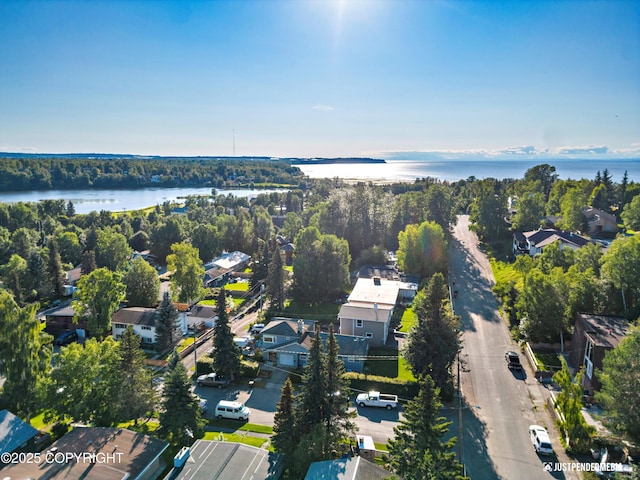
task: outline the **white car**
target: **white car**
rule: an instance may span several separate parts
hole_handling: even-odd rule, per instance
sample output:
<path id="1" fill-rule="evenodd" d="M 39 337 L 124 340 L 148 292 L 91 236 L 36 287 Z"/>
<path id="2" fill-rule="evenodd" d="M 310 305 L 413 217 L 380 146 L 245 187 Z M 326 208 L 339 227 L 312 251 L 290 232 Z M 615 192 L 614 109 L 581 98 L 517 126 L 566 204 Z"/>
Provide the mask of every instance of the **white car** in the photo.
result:
<path id="1" fill-rule="evenodd" d="M 551 455 L 553 454 L 553 450 L 550 438 L 547 431 L 544 427 L 537 425 L 530 425 L 529 432 L 530 438 L 535 450 L 538 454 Z"/>

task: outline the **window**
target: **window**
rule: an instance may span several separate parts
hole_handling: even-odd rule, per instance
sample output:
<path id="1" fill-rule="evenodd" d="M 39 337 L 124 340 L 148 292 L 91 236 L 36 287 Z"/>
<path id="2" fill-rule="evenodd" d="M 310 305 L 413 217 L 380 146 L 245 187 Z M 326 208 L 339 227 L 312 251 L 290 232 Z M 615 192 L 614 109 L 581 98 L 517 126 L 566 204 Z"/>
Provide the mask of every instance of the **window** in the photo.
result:
<path id="1" fill-rule="evenodd" d="M 346 357 L 348 362 L 352 362 L 352 363 L 356 361 L 356 356 L 354 355 L 350 355 Z"/>
<path id="2" fill-rule="evenodd" d="M 363 320 L 361 319 L 356 319 L 356 327 L 358 328 L 362 328 L 363 326 Z"/>
<path id="3" fill-rule="evenodd" d="M 142 337 L 142 343 L 147 344 L 152 344 L 153 342 L 153 340 L 149 338 L 145 337 Z"/>
<path id="4" fill-rule="evenodd" d="M 114 326 L 114 328 L 119 329 L 124 329 L 127 327 L 123 324 L 119 323 L 115 323 Z"/>
<path id="5" fill-rule="evenodd" d="M 263 342 L 266 343 L 274 343 L 274 337 L 272 336 L 270 336 L 266 335 L 268 336 L 263 336 Z"/>
<path id="6" fill-rule="evenodd" d="M 588 378 L 591 379 L 593 375 L 593 344 L 587 340 L 585 350 L 584 364 L 585 368 L 585 372 Z"/>
<path id="7" fill-rule="evenodd" d="M 144 330 L 150 330 L 153 329 L 149 326 L 141 326 L 141 329 Z"/>
<path id="8" fill-rule="evenodd" d="M 366 332 L 365 337 L 368 338 L 373 338 L 373 336 L 374 336 L 372 332 Z"/>

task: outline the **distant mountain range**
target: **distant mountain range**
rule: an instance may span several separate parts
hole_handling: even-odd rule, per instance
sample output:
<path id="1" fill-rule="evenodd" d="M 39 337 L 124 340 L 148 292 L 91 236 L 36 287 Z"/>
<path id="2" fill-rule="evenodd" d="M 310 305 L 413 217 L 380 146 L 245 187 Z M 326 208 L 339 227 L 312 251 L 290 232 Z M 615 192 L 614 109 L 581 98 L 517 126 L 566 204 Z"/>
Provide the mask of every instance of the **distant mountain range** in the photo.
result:
<path id="1" fill-rule="evenodd" d="M 328 164 L 378 163 L 387 163 L 382 159 L 351 157 L 327 158 L 276 157 L 262 156 L 170 156 L 148 155 L 122 154 L 100 153 L 32 153 L 0 152 L 0 158 L 52 158 L 71 159 L 75 158 L 86 159 L 131 159 L 142 160 L 147 159 L 160 160 L 164 159 L 169 160 L 175 159 L 186 160 L 218 160 L 231 161 L 235 160 L 276 161 L 285 161 L 295 165 Z"/>

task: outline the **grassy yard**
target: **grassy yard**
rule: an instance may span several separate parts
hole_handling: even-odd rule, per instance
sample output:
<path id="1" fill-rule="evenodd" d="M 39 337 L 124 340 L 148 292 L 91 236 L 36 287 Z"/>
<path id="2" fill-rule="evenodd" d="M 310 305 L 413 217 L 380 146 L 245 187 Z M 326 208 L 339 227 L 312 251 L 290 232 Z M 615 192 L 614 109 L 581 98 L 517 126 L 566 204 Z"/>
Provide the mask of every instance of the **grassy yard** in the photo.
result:
<path id="1" fill-rule="evenodd" d="M 200 305 L 215 306 L 217 303 L 215 299 L 206 299 L 198 301 L 198 305 Z"/>
<path id="2" fill-rule="evenodd" d="M 216 419 L 218 418 L 207 421 L 209 426 L 215 428 L 221 428 L 234 429 L 238 431 L 250 432 L 255 433 L 267 434 L 269 435 L 273 433 L 273 428 L 270 426 L 248 423 L 239 423 L 238 421 L 225 419 Z"/>
<path id="3" fill-rule="evenodd" d="M 335 319 L 337 316 L 341 306 L 340 304 L 330 303 L 326 303 L 318 305 L 307 305 L 294 302 L 290 302 L 285 308 L 283 312 L 286 316 L 301 318 L 325 318 L 328 320 Z"/>
<path id="4" fill-rule="evenodd" d="M 409 333 L 414 326 L 417 322 L 417 317 L 412 307 L 409 307 L 404 310 L 400 323 L 401 327 L 398 331 L 405 333 Z"/>
<path id="5" fill-rule="evenodd" d="M 229 433 L 213 432 L 205 432 L 203 439 L 205 440 L 234 442 L 241 443 L 259 448 L 263 446 L 267 441 L 267 439 L 251 436 L 244 434 Z"/>
<path id="6" fill-rule="evenodd" d="M 238 282 L 234 283 L 229 283 L 225 285 L 224 284 L 224 289 L 228 291 L 245 292 L 249 291 L 250 286 L 249 282 Z"/>
<path id="7" fill-rule="evenodd" d="M 416 381 L 407 362 L 397 350 L 382 348 L 370 348 L 368 356 L 370 357 L 365 363 L 365 369 L 368 374 L 392 378 L 396 378 L 407 381 Z"/>
<path id="8" fill-rule="evenodd" d="M 562 365 L 559 356 L 556 352 L 545 350 L 533 351 L 533 352 L 536 358 L 536 361 L 539 367 L 543 368 L 545 370 L 559 370 Z"/>

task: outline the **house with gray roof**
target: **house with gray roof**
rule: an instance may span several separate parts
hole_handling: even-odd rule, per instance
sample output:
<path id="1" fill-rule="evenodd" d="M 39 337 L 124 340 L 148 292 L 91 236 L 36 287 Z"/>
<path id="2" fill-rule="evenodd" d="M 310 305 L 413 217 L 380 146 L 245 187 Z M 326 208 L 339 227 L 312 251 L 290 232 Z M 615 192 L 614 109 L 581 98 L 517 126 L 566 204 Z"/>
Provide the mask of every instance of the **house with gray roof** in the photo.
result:
<path id="1" fill-rule="evenodd" d="M 555 242 L 560 242 L 560 248 L 565 248 L 578 249 L 592 242 L 591 240 L 576 233 L 551 229 L 539 229 L 527 232 L 515 232 L 513 236 L 513 251 L 515 255 L 522 254 L 526 254 L 533 256 L 541 253 L 545 247 Z"/>
<path id="2" fill-rule="evenodd" d="M 112 337 L 117 340 L 120 339 L 127 327 L 132 326 L 135 333 L 140 336 L 143 348 L 147 348 L 155 345 L 156 339 L 156 328 L 155 324 L 156 316 L 156 309 L 143 307 L 130 307 L 123 308 L 115 312 L 112 317 Z"/>
<path id="3" fill-rule="evenodd" d="M 314 322 L 301 320 L 297 321 L 282 319 L 270 323 L 262 330 L 260 344 L 267 359 L 274 365 L 289 368 L 302 368 L 307 365 L 307 360 L 315 330 Z M 338 347 L 338 356 L 343 362 L 347 371 L 362 372 L 369 347 L 369 342 L 367 338 L 348 335 L 334 334 Z M 325 343 L 328 337 L 328 333 L 320 333 L 321 340 Z"/>
<path id="4" fill-rule="evenodd" d="M 315 462 L 310 465 L 304 480 L 384 480 L 391 477 L 392 473 L 359 456 Z"/>
<path id="5" fill-rule="evenodd" d="M 188 449 L 188 455 L 183 465 L 170 471 L 164 480 L 235 480 L 242 479 L 265 480 L 279 480 L 283 467 L 282 455 L 268 450 L 238 443 L 213 441 L 199 439 Z"/>
<path id="6" fill-rule="evenodd" d="M 39 433 L 35 428 L 7 410 L 2 410 L 0 413 L 0 453 L 10 453 L 21 449 L 28 445 Z"/>

